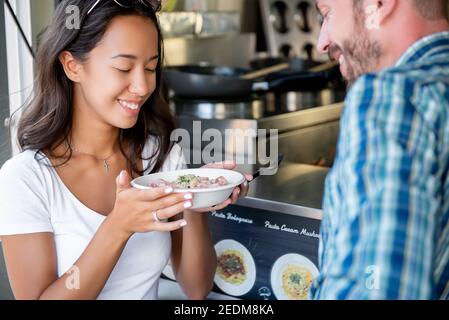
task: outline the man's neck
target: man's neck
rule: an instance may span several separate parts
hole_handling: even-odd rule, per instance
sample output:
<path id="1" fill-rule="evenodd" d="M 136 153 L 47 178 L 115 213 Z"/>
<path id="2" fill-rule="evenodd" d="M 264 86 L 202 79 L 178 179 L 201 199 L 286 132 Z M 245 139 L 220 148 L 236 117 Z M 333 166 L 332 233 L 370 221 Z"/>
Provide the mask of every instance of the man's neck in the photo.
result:
<path id="1" fill-rule="evenodd" d="M 394 66 L 401 57 L 414 43 L 427 36 L 445 31 L 449 31 L 449 24 L 447 20 L 442 19 L 437 21 L 421 21 L 421 23 L 416 23 L 404 33 L 399 30 L 405 30 L 398 28 L 397 31 L 396 36 L 391 38 L 391 42 L 387 46 L 386 55 L 381 60 L 379 66 L 379 70 L 393 66 Z M 409 23 L 404 25 L 410 25 Z"/>

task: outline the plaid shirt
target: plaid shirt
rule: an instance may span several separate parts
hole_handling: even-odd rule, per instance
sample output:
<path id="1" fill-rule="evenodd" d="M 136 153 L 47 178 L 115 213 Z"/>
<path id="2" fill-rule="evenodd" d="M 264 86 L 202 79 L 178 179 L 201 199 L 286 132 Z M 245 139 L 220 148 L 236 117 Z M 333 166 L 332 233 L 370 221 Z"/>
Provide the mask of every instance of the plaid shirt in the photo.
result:
<path id="1" fill-rule="evenodd" d="M 365 75 L 356 82 L 348 94 L 341 120 L 341 127 L 338 148 L 335 163 L 326 181 L 319 255 L 321 274 L 312 285 L 311 296 L 316 299 L 449 299 L 449 46 L 449 31 L 429 36 L 419 41 L 406 51 L 394 67 L 375 74 Z"/>

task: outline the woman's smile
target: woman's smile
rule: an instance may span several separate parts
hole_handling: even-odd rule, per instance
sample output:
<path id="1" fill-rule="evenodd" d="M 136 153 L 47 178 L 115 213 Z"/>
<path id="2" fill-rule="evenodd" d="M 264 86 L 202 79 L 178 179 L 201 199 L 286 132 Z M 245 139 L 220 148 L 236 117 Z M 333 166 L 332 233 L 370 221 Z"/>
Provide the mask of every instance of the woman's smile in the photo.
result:
<path id="1" fill-rule="evenodd" d="M 126 113 L 134 116 L 139 114 L 141 107 L 141 102 L 127 100 L 123 100 L 119 99 L 117 100 L 119 104 Z"/>

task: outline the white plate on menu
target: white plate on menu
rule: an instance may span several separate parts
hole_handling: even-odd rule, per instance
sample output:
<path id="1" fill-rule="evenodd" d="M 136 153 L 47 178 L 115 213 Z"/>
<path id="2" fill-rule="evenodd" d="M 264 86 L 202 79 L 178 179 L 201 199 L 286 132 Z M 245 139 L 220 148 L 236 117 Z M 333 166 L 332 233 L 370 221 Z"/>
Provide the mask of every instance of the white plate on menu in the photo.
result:
<path id="1" fill-rule="evenodd" d="M 315 264 L 303 255 L 292 253 L 284 255 L 277 259 L 272 268 L 271 273 L 271 284 L 274 294 L 278 300 L 305 300 L 310 288 L 311 280 L 315 279 L 318 275 L 319 271 Z M 294 282 L 290 280 L 294 278 Z M 301 284 L 308 284 L 306 285 L 299 285 Z"/>
<path id="2" fill-rule="evenodd" d="M 243 263 L 243 272 L 237 273 L 233 275 L 231 274 L 228 276 L 222 272 L 223 268 L 218 265 L 214 280 L 217 286 L 225 293 L 232 296 L 241 296 L 249 292 L 254 286 L 256 278 L 256 268 L 254 260 L 247 248 L 237 241 L 229 239 L 226 239 L 216 243 L 215 248 L 218 259 L 223 255 L 227 255 L 229 257 L 235 259 L 232 261 L 237 261 L 240 271 Z"/>

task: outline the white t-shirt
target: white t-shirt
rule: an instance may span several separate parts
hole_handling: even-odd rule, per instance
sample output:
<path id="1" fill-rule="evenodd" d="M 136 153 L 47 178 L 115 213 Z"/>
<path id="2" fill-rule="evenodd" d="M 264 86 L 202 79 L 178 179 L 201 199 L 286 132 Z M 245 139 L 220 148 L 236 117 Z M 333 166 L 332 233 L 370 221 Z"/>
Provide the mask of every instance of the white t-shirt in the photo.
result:
<path id="1" fill-rule="evenodd" d="M 54 168 L 47 166 L 50 162 L 47 157 L 40 161 L 35 160 L 35 150 L 28 150 L 7 161 L 0 170 L 0 235 L 10 235 L 49 232 L 54 233 L 57 255 L 57 264 L 58 276 L 61 276 L 71 268 L 81 255 L 106 217 L 90 209 L 77 199 L 68 189 L 57 174 Z M 169 260 L 171 249 L 171 238 L 169 232 L 151 232 L 147 233 L 136 233 L 130 238 L 98 299 L 156 299 L 160 275 Z M 181 148 L 175 144 L 161 171 L 170 171 L 185 168 L 185 163 Z M 147 158 L 153 154 L 156 140 L 149 139 L 143 151 L 143 157 Z M 38 159 L 42 158 L 43 153 L 38 153 Z M 144 161 L 144 168 L 148 165 L 148 161 Z"/>

